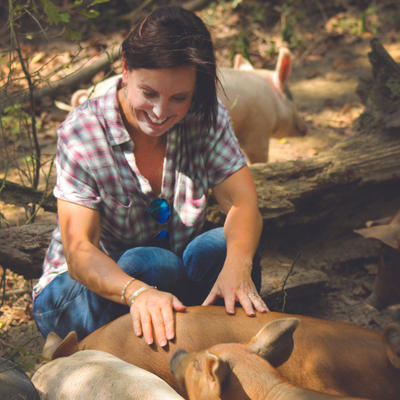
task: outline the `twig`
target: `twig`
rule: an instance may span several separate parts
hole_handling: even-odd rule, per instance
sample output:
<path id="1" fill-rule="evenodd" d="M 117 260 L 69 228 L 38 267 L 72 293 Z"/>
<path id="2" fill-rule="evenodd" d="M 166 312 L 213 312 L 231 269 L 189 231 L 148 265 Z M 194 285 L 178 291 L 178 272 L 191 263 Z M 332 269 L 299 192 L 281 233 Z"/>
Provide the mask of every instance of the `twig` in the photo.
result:
<path id="1" fill-rule="evenodd" d="M 130 12 L 126 15 L 121 18 L 121 19 L 125 20 L 129 20 L 134 21 L 138 13 L 144 9 L 145 7 L 153 2 L 153 0 L 144 0 L 139 7 L 134 10 Z"/>
<path id="2" fill-rule="evenodd" d="M 7 291 L 6 291 L 4 295 L 6 299 L 7 298 L 10 297 L 14 295 L 16 296 L 24 294 L 29 294 L 31 292 L 30 289 L 26 288 L 22 289 L 18 289 Z"/>
<path id="3" fill-rule="evenodd" d="M 328 19 L 327 15 L 323 6 L 319 0 L 315 0 L 316 3 L 321 13 L 322 17 L 324 21 L 325 24 L 328 20 Z"/>
<path id="4" fill-rule="evenodd" d="M 300 252 L 296 257 L 292 264 L 292 265 L 283 283 L 281 292 L 279 293 L 278 298 L 278 305 L 282 296 L 283 296 L 283 302 L 282 309 L 277 311 L 282 312 L 283 314 L 284 310 L 286 303 L 286 298 L 287 294 L 285 290 L 284 291 L 286 283 L 289 277 L 294 275 L 295 273 L 292 272 L 295 264 L 298 259 L 301 255 L 302 253 Z"/>
<path id="5" fill-rule="evenodd" d="M 2 301 L 0 307 L 0 309 L 3 305 L 5 300 L 6 287 L 5 289 L 6 275 L 6 269 L 7 268 L 3 267 L 3 275 L 0 284 L 1 287 L 2 285 Z"/>

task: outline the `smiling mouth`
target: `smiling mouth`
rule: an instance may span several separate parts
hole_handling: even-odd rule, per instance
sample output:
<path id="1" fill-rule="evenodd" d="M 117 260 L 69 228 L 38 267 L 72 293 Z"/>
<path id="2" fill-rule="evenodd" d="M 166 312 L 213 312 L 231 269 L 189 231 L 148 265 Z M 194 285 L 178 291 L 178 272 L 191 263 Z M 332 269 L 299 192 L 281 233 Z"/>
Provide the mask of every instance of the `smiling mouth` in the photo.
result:
<path id="1" fill-rule="evenodd" d="M 154 118 L 146 112 L 144 112 L 146 116 L 148 119 L 149 120 L 154 124 L 160 125 L 164 123 L 169 117 L 167 117 L 163 119 L 158 119 Z"/>

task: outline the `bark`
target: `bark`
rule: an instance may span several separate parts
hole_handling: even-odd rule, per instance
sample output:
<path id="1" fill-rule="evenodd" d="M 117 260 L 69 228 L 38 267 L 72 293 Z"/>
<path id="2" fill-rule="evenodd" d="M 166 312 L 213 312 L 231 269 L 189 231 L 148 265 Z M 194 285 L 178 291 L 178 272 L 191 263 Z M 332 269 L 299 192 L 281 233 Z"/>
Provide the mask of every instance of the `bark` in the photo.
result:
<path id="1" fill-rule="evenodd" d="M 56 199 L 52 193 L 46 194 L 46 195 L 42 192 L 29 187 L 22 186 L 6 180 L 5 184 L 3 179 L 0 179 L 0 188 L 4 184 L 3 190 L 0 190 L 0 200 L 7 204 L 11 204 L 20 207 L 27 208 L 31 206 L 32 204 L 39 205 L 46 211 L 57 213 L 57 206 Z"/>
<path id="2" fill-rule="evenodd" d="M 0 263 L 3 268 L 7 268 L 16 273 L 22 275 L 27 279 L 32 279 L 40 277 L 42 272 L 42 266 L 46 250 L 50 242 L 51 234 L 56 225 L 26 225 L 21 227 L 5 229 L 0 229 Z"/>

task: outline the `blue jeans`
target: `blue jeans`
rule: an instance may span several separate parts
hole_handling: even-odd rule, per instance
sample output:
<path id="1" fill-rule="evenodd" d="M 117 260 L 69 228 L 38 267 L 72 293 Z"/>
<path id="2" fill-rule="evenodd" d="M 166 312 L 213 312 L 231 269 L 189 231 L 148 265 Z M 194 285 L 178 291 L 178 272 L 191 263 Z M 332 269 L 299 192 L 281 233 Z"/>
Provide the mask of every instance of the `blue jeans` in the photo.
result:
<path id="1" fill-rule="evenodd" d="M 202 304 L 212 288 L 223 266 L 226 256 L 226 243 L 223 228 L 217 228 L 200 235 L 190 242 L 180 257 L 165 249 L 154 247 L 140 247 L 134 248 L 114 254 L 111 257 L 127 274 L 159 289 L 173 294 L 187 306 L 198 305 Z M 94 293 L 70 277 L 67 271 L 48 284 L 35 300 L 33 304 L 33 316 L 40 332 L 45 338 L 52 331 L 63 338 L 71 331 L 75 330 L 79 341 L 100 327 L 129 312 L 129 307 L 106 299 Z M 260 257 L 256 254 L 253 261 L 252 278 L 259 293 L 261 286 L 261 276 Z"/>

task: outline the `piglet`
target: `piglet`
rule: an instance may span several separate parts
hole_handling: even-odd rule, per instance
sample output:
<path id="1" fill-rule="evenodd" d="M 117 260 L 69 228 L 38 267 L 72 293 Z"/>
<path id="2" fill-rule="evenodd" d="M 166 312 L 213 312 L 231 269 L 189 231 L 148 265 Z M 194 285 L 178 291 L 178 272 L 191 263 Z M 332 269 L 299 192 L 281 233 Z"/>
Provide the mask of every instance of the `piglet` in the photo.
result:
<path id="1" fill-rule="evenodd" d="M 308 131 L 307 126 L 297 110 L 287 85 L 291 72 L 292 64 L 290 51 L 286 48 L 281 48 L 275 70 L 255 69 L 249 62 L 238 54 L 235 59 L 234 68 L 220 68 L 220 79 L 225 92 L 220 91 L 218 95 L 225 106 L 229 111 L 234 131 L 240 146 L 247 157 L 250 164 L 268 162 L 269 138 L 280 138 L 294 136 L 304 136 Z"/>
<path id="2" fill-rule="evenodd" d="M 184 400 L 168 384 L 155 375 L 105 352 L 94 350 L 89 350 L 76 353 L 68 357 L 59 358 L 44 365 L 33 376 L 32 381 L 40 394 L 40 400 L 56 400 L 60 399 L 71 400 L 112 400 L 116 399 L 133 400 Z"/>
<path id="3" fill-rule="evenodd" d="M 190 400 L 330 400 L 363 400 L 359 398 L 334 395 L 299 388 L 290 384 L 273 366 L 279 358 L 287 359 L 290 355 L 294 345 L 293 334 L 299 324 L 299 320 L 295 318 L 286 318 L 271 322 L 262 328 L 251 340 L 247 345 L 234 343 L 216 345 L 208 349 L 195 353 L 188 353 L 183 350 L 178 350 L 173 353 L 170 362 L 170 370 L 187 394 Z"/>
<path id="4" fill-rule="evenodd" d="M 378 266 L 378 271 L 371 294 L 366 300 L 369 304 L 378 309 L 382 309 L 390 305 L 396 304 L 400 303 L 400 211 L 398 211 L 395 216 L 374 221 L 370 221 L 366 223 L 367 228 L 356 230 L 353 231 L 359 234 L 366 238 L 376 239 L 379 251 Z"/>

